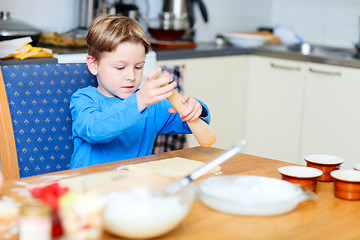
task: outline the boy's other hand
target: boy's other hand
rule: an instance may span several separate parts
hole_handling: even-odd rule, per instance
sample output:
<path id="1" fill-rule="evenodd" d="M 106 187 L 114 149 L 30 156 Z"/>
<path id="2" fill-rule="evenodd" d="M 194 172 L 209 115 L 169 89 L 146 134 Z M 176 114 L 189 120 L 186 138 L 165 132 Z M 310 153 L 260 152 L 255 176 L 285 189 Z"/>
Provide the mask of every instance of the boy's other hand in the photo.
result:
<path id="1" fill-rule="evenodd" d="M 183 104 L 184 103 L 187 103 L 187 106 L 182 113 L 179 113 L 183 121 L 192 121 L 200 117 L 200 116 L 202 112 L 202 107 L 200 103 L 197 100 L 186 95 L 184 95 L 181 100 Z M 169 111 L 170 113 L 174 113 L 178 112 L 173 108 L 170 108 Z"/>
<path id="2" fill-rule="evenodd" d="M 137 93 L 137 98 L 138 108 L 141 113 L 146 107 L 147 107 L 153 104 L 168 98 L 172 95 L 174 88 L 178 85 L 173 80 L 169 73 L 163 73 L 160 77 L 156 78 L 156 77 L 162 70 L 161 68 L 157 68 L 148 73 L 146 82 L 142 86 Z"/>

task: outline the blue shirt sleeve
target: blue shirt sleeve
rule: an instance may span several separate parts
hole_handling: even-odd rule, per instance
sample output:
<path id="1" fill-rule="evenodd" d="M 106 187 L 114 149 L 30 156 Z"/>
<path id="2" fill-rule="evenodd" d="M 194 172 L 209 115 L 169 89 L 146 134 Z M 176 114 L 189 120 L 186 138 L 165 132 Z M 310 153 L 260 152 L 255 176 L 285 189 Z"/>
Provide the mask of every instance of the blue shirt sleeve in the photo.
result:
<path id="1" fill-rule="evenodd" d="M 159 132 L 159 134 L 174 134 L 183 133 L 187 134 L 191 133 L 191 131 L 187 123 L 182 121 L 179 115 L 179 113 L 175 113 L 171 114 L 168 120 Z M 203 111 L 200 117 L 200 118 L 208 124 L 210 123 L 210 116 L 208 107 L 201 101 L 197 99 L 197 101 L 199 101 L 203 108 Z M 165 100 L 163 104 L 168 104 L 163 108 L 168 109 L 172 106 L 169 100 Z M 179 125 L 180 124 L 184 125 L 182 129 L 178 127 Z"/>
<path id="2" fill-rule="evenodd" d="M 146 117 L 146 112 L 140 113 L 137 106 L 136 97 L 136 93 L 123 100 L 116 98 L 113 99 L 117 102 L 106 108 L 101 108 L 105 103 L 95 94 L 91 94 L 81 91 L 77 91 L 72 97 L 70 103 L 70 108 L 72 116 L 72 120 L 74 135 L 79 137 L 90 143 L 104 143 L 109 142 L 117 136 L 128 129 L 132 126 Z"/>

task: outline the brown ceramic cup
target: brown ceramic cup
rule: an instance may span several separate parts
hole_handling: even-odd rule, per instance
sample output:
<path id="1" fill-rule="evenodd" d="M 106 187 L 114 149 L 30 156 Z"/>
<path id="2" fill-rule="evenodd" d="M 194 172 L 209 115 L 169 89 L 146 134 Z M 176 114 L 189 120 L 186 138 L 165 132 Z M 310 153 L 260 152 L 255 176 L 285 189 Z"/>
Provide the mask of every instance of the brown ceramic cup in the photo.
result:
<path id="1" fill-rule="evenodd" d="M 359 171 L 351 170 L 336 170 L 331 173 L 332 178 L 333 176 L 334 182 L 334 193 L 336 197 L 347 200 L 360 200 L 360 173 Z"/>
<path id="2" fill-rule="evenodd" d="M 305 188 L 309 189 L 314 192 L 316 192 L 316 189 L 318 178 L 323 174 L 321 170 L 313 168 L 302 166 L 286 166 L 284 167 L 280 167 L 278 170 L 281 175 L 283 180 L 296 184 L 298 184 Z"/>
<path id="3" fill-rule="evenodd" d="M 324 173 L 319 177 L 318 181 L 325 182 L 330 182 L 334 180 L 330 174 L 332 171 L 339 170 L 341 164 L 345 161 L 341 158 L 333 155 L 319 154 L 312 154 L 304 157 L 305 162 L 306 160 L 307 167 L 310 167 L 318 169 L 322 171 Z"/>

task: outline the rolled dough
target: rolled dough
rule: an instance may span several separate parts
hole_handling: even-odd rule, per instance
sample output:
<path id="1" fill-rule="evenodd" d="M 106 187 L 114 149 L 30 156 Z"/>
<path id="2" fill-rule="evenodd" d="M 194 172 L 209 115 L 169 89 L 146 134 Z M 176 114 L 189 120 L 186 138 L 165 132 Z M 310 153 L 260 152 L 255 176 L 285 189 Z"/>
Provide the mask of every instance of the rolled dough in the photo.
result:
<path id="1" fill-rule="evenodd" d="M 190 174 L 198 168 L 206 164 L 203 162 L 179 157 L 175 157 L 171 158 L 160 160 L 148 162 L 137 164 L 129 165 L 125 168 L 129 171 L 134 172 L 155 172 L 164 175 L 172 177 L 184 177 Z M 221 167 L 217 166 L 207 173 L 215 173 L 221 171 Z"/>

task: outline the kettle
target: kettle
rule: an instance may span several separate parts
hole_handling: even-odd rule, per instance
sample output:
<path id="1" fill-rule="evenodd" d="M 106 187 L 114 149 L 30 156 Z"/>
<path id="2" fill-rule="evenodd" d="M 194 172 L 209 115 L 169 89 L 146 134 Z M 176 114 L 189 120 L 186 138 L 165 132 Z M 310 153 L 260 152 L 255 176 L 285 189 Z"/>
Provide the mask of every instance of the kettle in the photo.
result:
<path id="1" fill-rule="evenodd" d="M 196 3 L 199 5 L 202 16 L 205 22 L 208 22 L 208 16 L 206 6 L 202 0 L 163 0 L 163 7 L 162 11 L 159 15 L 162 28 L 166 30 L 172 28 L 177 30 L 184 29 L 185 31 L 186 39 L 193 40 L 195 32 L 193 28 L 195 23 L 194 8 L 194 4 Z"/>

